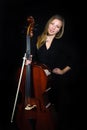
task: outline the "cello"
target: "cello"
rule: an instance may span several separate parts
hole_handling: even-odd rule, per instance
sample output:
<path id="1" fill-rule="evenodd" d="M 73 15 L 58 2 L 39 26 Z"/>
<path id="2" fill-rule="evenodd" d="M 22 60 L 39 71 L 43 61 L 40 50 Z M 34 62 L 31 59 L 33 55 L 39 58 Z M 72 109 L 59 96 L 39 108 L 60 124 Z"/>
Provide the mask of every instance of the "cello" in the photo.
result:
<path id="1" fill-rule="evenodd" d="M 16 96 L 14 105 L 11 120 L 11 122 L 13 122 L 13 118 L 16 105 L 16 102 L 17 104 L 17 106 L 15 118 L 17 125 L 19 130 L 46 130 L 51 129 L 49 130 L 54 130 L 54 121 L 49 110 L 46 108 L 44 100 L 44 93 L 45 93 L 51 89 L 46 87 L 48 87 L 50 83 L 51 76 L 50 69 L 49 72 L 47 66 L 41 64 L 33 63 L 26 66 L 25 63 L 26 59 L 30 58 L 31 54 L 31 39 L 33 36 L 33 30 L 35 22 L 34 23 L 34 19 L 31 15 L 27 20 L 29 24 L 28 29 L 27 27 L 26 44 L 26 53 L 24 54 L 22 68 L 18 70 L 18 75 L 20 74 Z M 21 100 L 18 104 L 17 101 L 17 97 L 18 99 L 19 93 L 20 92 L 21 94 Z M 47 120 L 46 123 L 50 123 L 46 125 L 44 121 L 45 120 Z"/>

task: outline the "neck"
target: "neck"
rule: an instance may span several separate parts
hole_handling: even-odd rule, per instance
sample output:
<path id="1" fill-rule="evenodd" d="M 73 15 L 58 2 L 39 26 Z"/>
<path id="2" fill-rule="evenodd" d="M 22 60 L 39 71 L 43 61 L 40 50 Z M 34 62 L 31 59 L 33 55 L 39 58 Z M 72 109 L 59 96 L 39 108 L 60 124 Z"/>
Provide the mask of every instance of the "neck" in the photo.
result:
<path id="1" fill-rule="evenodd" d="M 54 39 L 55 35 L 47 35 L 46 41 L 52 41 Z"/>

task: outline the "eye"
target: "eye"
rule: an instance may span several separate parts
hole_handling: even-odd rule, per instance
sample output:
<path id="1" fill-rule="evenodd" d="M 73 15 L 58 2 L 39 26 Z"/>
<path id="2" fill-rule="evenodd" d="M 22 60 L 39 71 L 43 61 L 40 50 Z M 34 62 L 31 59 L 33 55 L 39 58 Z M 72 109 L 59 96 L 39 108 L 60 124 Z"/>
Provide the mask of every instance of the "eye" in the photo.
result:
<path id="1" fill-rule="evenodd" d="M 59 30 L 61 27 L 57 25 L 58 26 L 56 26 Z"/>

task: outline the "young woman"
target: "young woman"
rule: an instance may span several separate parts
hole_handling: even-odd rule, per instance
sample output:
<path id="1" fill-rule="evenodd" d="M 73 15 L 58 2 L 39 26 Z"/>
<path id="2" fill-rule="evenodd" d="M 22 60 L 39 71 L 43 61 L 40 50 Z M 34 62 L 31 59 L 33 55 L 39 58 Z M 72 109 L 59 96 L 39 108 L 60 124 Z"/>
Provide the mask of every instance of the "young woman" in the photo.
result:
<path id="1" fill-rule="evenodd" d="M 74 58 L 73 53 L 74 53 L 71 48 L 68 47 L 66 43 L 62 41 L 62 37 L 64 33 L 65 21 L 63 17 L 59 15 L 53 15 L 48 21 L 44 29 L 44 30 L 40 36 L 38 36 L 37 41 L 35 45 L 34 53 L 32 55 L 32 60 L 26 60 L 26 65 L 30 64 L 33 61 L 37 62 L 41 64 L 45 64 L 51 71 L 52 79 L 51 89 L 49 95 L 49 103 L 50 105 L 54 105 L 55 109 L 59 114 L 58 116 L 59 120 L 62 120 L 60 124 L 62 124 L 62 127 L 66 128 L 64 127 L 67 125 L 66 120 L 67 122 L 67 117 L 70 115 L 66 112 L 69 111 L 70 99 L 70 85 L 73 77 L 74 65 L 75 65 L 74 61 L 75 57 Z M 64 124 L 63 122 L 64 119 Z"/>

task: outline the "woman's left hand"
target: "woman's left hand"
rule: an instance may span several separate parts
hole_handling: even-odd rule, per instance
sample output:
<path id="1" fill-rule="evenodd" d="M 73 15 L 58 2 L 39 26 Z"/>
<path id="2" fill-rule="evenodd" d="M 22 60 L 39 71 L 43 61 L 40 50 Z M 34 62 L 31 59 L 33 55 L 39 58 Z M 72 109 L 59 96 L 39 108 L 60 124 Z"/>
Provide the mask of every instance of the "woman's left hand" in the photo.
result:
<path id="1" fill-rule="evenodd" d="M 66 66 L 66 67 L 62 69 L 58 68 L 54 68 L 52 72 L 56 74 L 62 75 L 69 71 L 70 69 L 71 71 L 71 67 L 70 66 Z"/>

